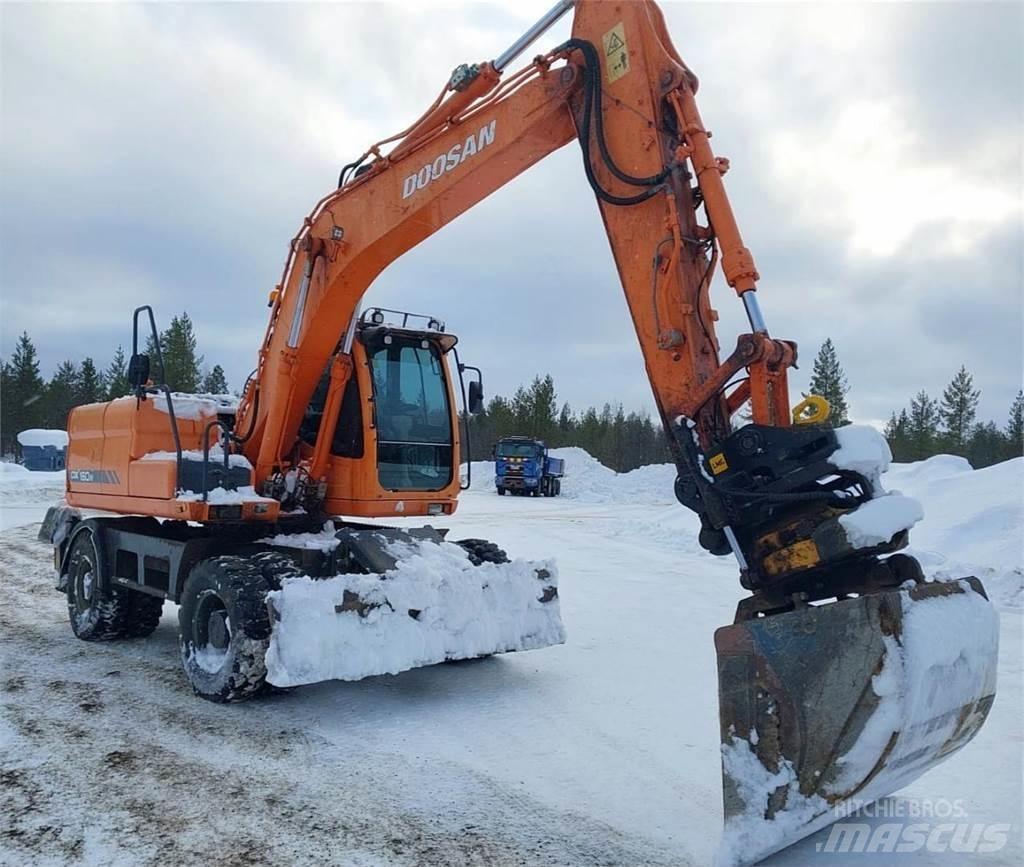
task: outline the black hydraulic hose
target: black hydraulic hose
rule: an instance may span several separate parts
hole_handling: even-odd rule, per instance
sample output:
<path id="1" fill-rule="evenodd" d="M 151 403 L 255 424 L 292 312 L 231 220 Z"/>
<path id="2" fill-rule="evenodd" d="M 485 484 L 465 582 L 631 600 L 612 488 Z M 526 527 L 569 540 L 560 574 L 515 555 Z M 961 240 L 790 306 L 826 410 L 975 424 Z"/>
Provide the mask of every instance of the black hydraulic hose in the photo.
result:
<path id="1" fill-rule="evenodd" d="M 670 167 L 664 167 L 659 174 L 646 177 L 632 176 L 619 167 L 610 154 L 604 132 L 602 102 L 602 88 L 599 57 L 595 47 L 590 41 L 573 38 L 563 43 L 555 52 L 572 49 L 579 50 L 584 56 L 584 79 L 585 99 L 596 109 L 595 126 L 596 138 L 603 162 L 614 176 L 623 182 L 636 186 L 654 186 L 663 182 L 670 173 Z"/>

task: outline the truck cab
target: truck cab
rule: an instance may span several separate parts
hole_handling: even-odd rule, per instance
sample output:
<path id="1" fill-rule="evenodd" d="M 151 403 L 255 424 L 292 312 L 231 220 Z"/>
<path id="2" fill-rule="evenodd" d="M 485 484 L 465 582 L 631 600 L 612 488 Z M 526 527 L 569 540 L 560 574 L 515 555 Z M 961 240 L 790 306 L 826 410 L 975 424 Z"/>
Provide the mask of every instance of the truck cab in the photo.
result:
<path id="1" fill-rule="evenodd" d="M 495 470 L 495 485 L 499 496 L 509 492 L 513 494 L 536 496 L 557 496 L 560 492 L 560 481 L 564 471 L 564 462 L 560 459 L 551 457 L 543 441 L 523 436 L 508 436 L 498 441 L 494 448 Z"/>

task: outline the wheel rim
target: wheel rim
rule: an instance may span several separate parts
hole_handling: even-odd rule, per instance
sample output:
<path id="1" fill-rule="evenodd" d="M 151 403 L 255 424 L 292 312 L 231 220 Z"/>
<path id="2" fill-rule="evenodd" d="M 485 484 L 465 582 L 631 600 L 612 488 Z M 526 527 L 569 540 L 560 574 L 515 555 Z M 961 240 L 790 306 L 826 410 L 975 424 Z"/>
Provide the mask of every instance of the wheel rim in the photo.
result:
<path id="1" fill-rule="evenodd" d="M 84 613 L 92 607 L 94 594 L 96 589 L 95 572 L 92 561 L 86 552 L 81 552 L 77 558 L 74 567 L 73 577 L 74 599 L 75 609 L 78 614 Z"/>
<path id="2" fill-rule="evenodd" d="M 228 657 L 231 637 L 230 621 L 226 606 L 222 599 L 213 591 L 205 591 L 199 597 L 192 620 L 192 653 L 199 667 L 211 673 L 220 670 Z"/>

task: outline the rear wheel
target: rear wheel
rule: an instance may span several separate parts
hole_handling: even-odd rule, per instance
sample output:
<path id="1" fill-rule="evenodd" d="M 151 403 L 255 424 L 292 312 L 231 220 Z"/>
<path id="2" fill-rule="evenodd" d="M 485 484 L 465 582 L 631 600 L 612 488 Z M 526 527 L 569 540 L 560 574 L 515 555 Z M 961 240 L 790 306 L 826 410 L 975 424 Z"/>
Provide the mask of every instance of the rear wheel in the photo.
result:
<path id="1" fill-rule="evenodd" d="M 67 601 L 70 624 L 76 637 L 88 641 L 110 640 L 122 637 L 125 633 L 129 605 L 128 590 L 107 586 L 100 573 L 100 563 L 92 531 L 84 530 L 76 535 L 71 545 L 67 568 Z"/>
<path id="2" fill-rule="evenodd" d="M 280 578 L 298 572 L 290 559 L 274 552 L 262 552 L 249 556 L 221 556 L 202 561 L 194 567 L 184 587 L 179 610 L 179 643 L 183 668 L 196 694 L 205 699 L 221 703 L 245 700 L 262 692 L 266 686 L 265 654 L 269 645 L 271 625 L 265 602 L 267 593 L 279 586 Z"/>

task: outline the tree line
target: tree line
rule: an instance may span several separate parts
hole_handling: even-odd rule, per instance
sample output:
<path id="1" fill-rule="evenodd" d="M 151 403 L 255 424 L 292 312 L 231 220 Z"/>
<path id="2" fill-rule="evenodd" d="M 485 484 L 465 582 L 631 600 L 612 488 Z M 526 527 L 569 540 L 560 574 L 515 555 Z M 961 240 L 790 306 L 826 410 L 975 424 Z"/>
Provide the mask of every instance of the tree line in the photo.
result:
<path id="1" fill-rule="evenodd" d="M 941 453 L 964 456 L 977 469 L 1024 454 L 1024 394 L 1019 390 L 1010 407 L 1006 421 L 1002 427 L 994 421 L 977 421 L 977 409 L 981 391 L 975 388 L 972 375 L 962 365 L 936 400 L 921 389 L 911 400 L 908 407 L 892 412 L 884 431 L 896 462 L 920 461 Z M 827 338 L 814 360 L 809 393 L 819 394 L 828 400 L 832 409 L 830 421 L 836 428 L 849 423 L 847 397 L 849 385 L 832 340 Z"/>
<path id="2" fill-rule="evenodd" d="M 75 406 L 118 398 L 128 394 L 127 365 L 128 359 L 122 345 L 118 347 L 108 365 L 101 370 L 91 356 L 78 363 L 68 359 L 62 362 L 48 381 L 41 376 L 37 349 L 26 331 L 19 338 L 9 359 L 0 363 L 0 453 L 8 454 L 16 450 L 16 433 L 29 428 L 66 429 L 68 412 Z M 172 318 L 170 325 L 159 336 L 165 379 L 173 391 L 224 394 L 229 390 L 223 368 L 218 364 L 207 368 L 204 356 L 199 354 L 194 326 L 187 312 Z M 147 351 L 151 358 L 153 379 L 159 378 L 152 336 L 147 340 Z"/>
<path id="3" fill-rule="evenodd" d="M 577 413 L 564 401 L 559 407 L 553 377 L 547 375 L 535 377 L 528 387 L 520 386 L 510 399 L 498 395 L 490 399 L 482 413 L 469 417 L 471 445 L 470 453 L 473 460 L 487 460 L 491 458 L 493 445 L 503 436 L 518 435 L 538 438 L 550 447 L 577 446 L 583 448 L 606 466 L 619 472 L 625 472 L 647 464 L 671 461 L 662 427 L 646 413 L 626 412 L 621 404 L 605 403 L 600 410 L 592 406 Z"/>

